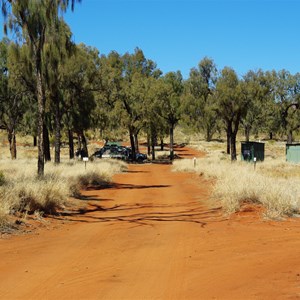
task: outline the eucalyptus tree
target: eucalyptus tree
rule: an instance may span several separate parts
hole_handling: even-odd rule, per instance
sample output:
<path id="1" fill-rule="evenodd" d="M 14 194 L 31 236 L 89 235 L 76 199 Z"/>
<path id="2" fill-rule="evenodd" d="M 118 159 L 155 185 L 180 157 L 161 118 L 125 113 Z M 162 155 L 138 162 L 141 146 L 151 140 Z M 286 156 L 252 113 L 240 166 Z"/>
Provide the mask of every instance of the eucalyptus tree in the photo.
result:
<path id="1" fill-rule="evenodd" d="M 37 99 L 35 79 L 33 69 L 33 64 L 32 60 L 30 56 L 30 50 L 27 44 L 20 45 L 10 41 L 9 56 L 10 80 L 12 87 L 14 84 L 23 91 L 23 95 L 26 90 L 26 97 L 24 97 L 26 107 L 31 109 L 26 109 L 23 114 L 21 122 L 21 126 L 19 126 L 18 131 L 23 134 L 33 136 L 35 142 L 36 142 L 37 132 L 37 126 L 36 122 L 37 118 Z M 34 146 L 38 145 L 34 142 Z"/>
<path id="2" fill-rule="evenodd" d="M 98 90 L 95 94 L 96 107 L 93 111 L 92 118 L 94 127 L 96 127 L 100 130 L 100 134 L 106 141 L 116 138 L 116 132 L 118 132 L 122 135 L 121 117 L 119 105 L 122 88 L 122 80 L 123 64 L 121 55 L 114 50 L 107 55 L 101 55 L 99 60 L 98 77 Z"/>
<path id="3" fill-rule="evenodd" d="M 135 154 L 138 149 L 138 135 L 142 129 L 146 126 L 147 121 L 145 121 L 146 115 L 148 111 L 146 104 L 148 95 L 149 83 L 152 79 L 157 78 L 161 75 L 161 71 L 156 68 L 156 64 L 151 60 L 147 59 L 141 49 L 136 48 L 133 53 L 127 53 L 121 55 L 114 51 L 107 56 L 101 56 L 100 60 L 99 85 L 99 89 L 96 113 L 100 118 L 103 127 L 115 129 L 118 127 L 124 128 L 128 131 L 132 152 L 132 158 L 135 159 Z"/>
<path id="4" fill-rule="evenodd" d="M 165 75 L 162 79 L 163 82 L 167 91 L 161 99 L 162 103 L 161 104 L 161 109 L 160 114 L 166 121 L 169 127 L 170 143 L 170 159 L 173 160 L 174 158 L 174 128 L 178 123 L 181 117 L 181 98 L 183 91 L 183 78 L 180 71 L 175 72 L 170 72 Z"/>
<path id="5" fill-rule="evenodd" d="M 48 43 L 46 39 L 44 54 L 44 64 L 43 73 L 45 78 L 46 88 L 46 99 L 49 103 L 50 119 L 50 123 L 52 120 L 52 116 L 54 115 L 54 133 L 55 158 L 54 160 L 56 164 L 60 163 L 61 128 L 61 121 L 64 105 L 63 100 L 62 73 L 63 65 L 68 57 L 75 51 L 75 45 L 71 41 L 71 32 L 66 23 L 62 20 L 60 20 L 58 26 L 58 31 L 52 32 Z M 44 123 L 44 129 L 47 125 L 47 122 Z"/>
<path id="6" fill-rule="evenodd" d="M 236 160 L 237 156 L 236 149 L 236 138 L 239 128 L 240 123 L 243 116 L 245 116 L 247 109 L 247 98 L 242 92 L 242 87 L 238 78 L 234 70 L 228 67 L 226 67 L 221 71 L 221 75 L 216 85 L 216 91 L 218 99 L 218 103 L 217 112 L 219 116 L 223 121 L 225 125 L 226 129 L 227 137 L 227 153 L 231 155 L 231 160 Z"/>
<path id="7" fill-rule="evenodd" d="M 0 122 L 1 128 L 6 130 L 7 132 L 11 158 L 15 160 L 17 156 L 16 139 L 16 131 L 18 130 L 24 114 L 29 106 L 30 92 L 27 86 L 22 81 L 20 76 L 23 72 L 24 67 L 24 63 L 20 62 L 20 55 L 16 56 L 18 45 L 17 45 L 5 38 L 0 43 L 0 71 L 1 69 L 0 78 Z"/>
<path id="8" fill-rule="evenodd" d="M 183 109 L 185 121 L 188 125 L 193 127 L 198 131 L 204 131 L 207 142 L 211 140 L 214 133 L 216 132 L 218 123 L 218 117 L 215 108 L 216 104 L 215 91 L 215 86 L 217 79 L 217 69 L 215 64 L 212 59 L 205 57 L 199 63 L 197 68 L 192 68 L 190 72 L 188 80 L 185 82 L 185 86 L 183 100 Z"/>
<path id="9" fill-rule="evenodd" d="M 8 67 L 8 57 L 9 39 L 3 39 L 0 43 L 0 71 L 1 69 L 0 76 L 0 128 L 7 130 L 8 134 L 8 139 L 10 148 L 11 158 L 14 159 L 16 158 L 16 144 L 15 133 L 16 123 L 12 117 L 11 119 L 11 112 L 15 110 L 16 103 L 18 103 L 19 98 L 17 93 L 10 87 L 9 83 L 9 79 L 11 72 Z"/>
<path id="10" fill-rule="evenodd" d="M 241 82 L 243 95 L 247 100 L 247 110 L 246 114 L 242 117 L 241 122 L 245 132 L 246 141 L 249 141 L 251 131 L 254 130 L 257 132 L 259 131 L 266 130 L 267 126 L 267 122 L 270 118 L 269 113 L 272 106 L 271 98 L 272 86 L 270 81 L 266 75 L 262 70 L 255 71 L 248 71 Z"/>
<path id="11" fill-rule="evenodd" d="M 61 72 L 62 81 L 61 82 L 63 96 L 64 120 L 68 130 L 70 151 L 70 158 L 74 158 L 74 149 L 72 149 L 73 141 L 73 132 L 77 134 L 79 142 L 78 148 L 84 151 L 84 155 L 88 155 L 87 143 L 84 131 L 91 127 L 92 123 L 92 113 L 96 106 L 95 99 L 95 90 L 98 90 L 97 85 L 99 62 L 99 54 L 97 49 L 81 44 L 76 47 L 76 51 L 68 58 L 66 60 L 62 67 Z"/>
<path id="12" fill-rule="evenodd" d="M 152 60 L 146 59 L 142 50 L 138 48 L 136 48 L 133 54 L 125 53 L 122 57 L 122 64 L 123 68 L 121 85 L 122 83 L 122 88 L 119 99 L 121 106 L 118 108 L 121 108 L 122 122 L 125 127 L 127 127 L 129 135 L 132 151 L 132 156 L 135 161 L 135 155 L 138 145 L 137 136 L 143 126 L 142 112 L 145 99 L 145 79 L 152 77 L 156 78 L 161 75 L 161 71 L 156 68 L 156 64 Z"/>
<path id="13" fill-rule="evenodd" d="M 16 57 L 16 47 L 19 47 L 13 43 L 10 43 L 8 50 L 8 75 L 7 98 L 3 102 L 1 119 L 6 128 L 8 135 L 8 140 L 10 147 L 11 159 L 17 159 L 16 137 L 16 133 L 20 128 L 23 124 L 23 117 L 25 113 L 29 110 L 32 99 L 31 89 L 21 80 L 21 75 L 24 71 L 24 62 L 20 62 L 18 54 Z"/>
<path id="14" fill-rule="evenodd" d="M 1 0 L 2 12 L 5 19 L 4 28 L 6 33 L 8 28 L 17 33 L 21 43 L 25 43 L 29 46 L 34 68 L 36 87 L 36 95 L 38 106 L 38 118 L 37 122 L 38 132 L 38 176 L 44 176 L 44 155 L 43 132 L 45 109 L 45 88 L 43 84 L 44 79 L 42 70 L 43 68 L 43 56 L 46 37 L 51 31 L 55 31 L 59 23 L 59 16 L 66 11 L 70 2 L 73 9 L 75 0 L 70 1 L 66 0 L 10 0 L 12 1 Z"/>
<path id="15" fill-rule="evenodd" d="M 163 146 L 163 138 L 169 134 L 168 129 L 168 125 L 165 119 L 163 118 L 161 113 L 163 108 L 162 105 L 163 102 L 162 99 L 166 99 L 169 91 L 165 83 L 162 78 L 150 77 L 145 80 L 145 95 L 142 112 L 144 125 L 143 130 L 147 134 L 148 155 L 152 154 L 152 160 L 155 160 L 155 145 L 157 144 L 157 140 L 160 139 L 161 141 L 161 149 Z"/>
<path id="16" fill-rule="evenodd" d="M 274 102 L 278 105 L 281 121 L 281 125 L 283 133 L 287 135 L 287 142 L 292 144 L 293 138 L 293 133 L 300 128 L 300 73 L 293 75 L 289 72 L 285 70 L 282 70 L 277 72 L 272 71 L 273 83 L 273 92 Z"/>
<path id="17" fill-rule="evenodd" d="M 5 38 L 6 39 L 1 40 L 0 45 L 0 106 L 1 110 L 2 110 L 3 104 L 7 97 L 8 91 L 8 62 L 7 64 L 8 50 L 9 40 Z"/>
<path id="18" fill-rule="evenodd" d="M 142 50 L 137 47 L 133 53 L 126 53 L 122 56 L 116 52 L 111 52 L 107 57 L 101 56 L 101 64 L 99 76 L 99 101 L 97 110 L 103 117 L 106 112 L 98 108 L 104 103 L 105 107 L 111 111 L 106 114 L 106 121 L 111 120 L 110 124 L 127 129 L 132 150 L 132 157 L 135 161 L 135 155 L 138 148 L 138 135 L 145 124 L 143 120 L 147 87 L 146 83 L 149 78 L 156 78 L 160 76 L 161 72 L 156 68 L 156 64 L 152 61 L 146 58 Z"/>

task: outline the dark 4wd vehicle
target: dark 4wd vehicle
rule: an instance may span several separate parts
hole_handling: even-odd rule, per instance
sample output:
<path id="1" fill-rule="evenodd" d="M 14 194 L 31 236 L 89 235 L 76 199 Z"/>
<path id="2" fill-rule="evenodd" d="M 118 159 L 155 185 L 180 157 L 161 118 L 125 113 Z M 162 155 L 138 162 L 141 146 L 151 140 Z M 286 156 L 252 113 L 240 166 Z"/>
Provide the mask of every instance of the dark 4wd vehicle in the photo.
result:
<path id="1" fill-rule="evenodd" d="M 147 159 L 147 155 L 142 153 L 136 153 L 136 161 L 141 162 L 142 162 Z"/>
<path id="2" fill-rule="evenodd" d="M 133 161 L 132 156 L 132 152 L 131 147 L 127 147 L 114 144 L 107 144 L 102 148 L 96 151 L 92 156 L 92 157 L 101 158 L 112 158 L 119 159 L 127 161 Z M 136 153 L 135 157 L 135 161 L 139 162 L 143 162 L 147 159 L 147 155 L 142 153 Z"/>

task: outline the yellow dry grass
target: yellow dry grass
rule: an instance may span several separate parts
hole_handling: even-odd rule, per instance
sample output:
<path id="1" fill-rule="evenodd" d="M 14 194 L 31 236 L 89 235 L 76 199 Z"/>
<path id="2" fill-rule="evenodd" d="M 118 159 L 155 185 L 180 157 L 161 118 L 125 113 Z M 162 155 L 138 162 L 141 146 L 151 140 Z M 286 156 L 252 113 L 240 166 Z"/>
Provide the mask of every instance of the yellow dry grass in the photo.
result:
<path id="1" fill-rule="evenodd" d="M 195 168 L 193 161 L 189 159 L 174 162 L 174 170 L 179 171 L 193 171 L 206 177 L 215 179 L 212 196 L 213 201 L 220 201 L 225 212 L 231 213 L 239 210 L 243 203 L 258 203 L 263 205 L 266 209 L 265 216 L 269 218 L 273 218 L 277 219 L 286 216 L 291 216 L 300 212 L 300 178 L 299 165 L 292 164 L 285 161 L 285 144 L 279 142 L 266 143 L 265 148 L 265 153 L 266 157 L 264 162 L 258 162 L 254 169 L 254 163 L 250 163 L 244 162 L 239 159 L 232 163 L 228 155 L 224 154 L 224 143 L 208 143 L 202 142 L 199 144 L 194 143 L 193 147 L 206 152 L 206 156 L 198 160 Z"/>
<path id="2" fill-rule="evenodd" d="M 28 158 L 32 151 L 26 151 L 24 157 L 13 161 L 7 158 L 0 159 L 0 169 L 1 173 L 0 188 L 0 227 L 6 226 L 7 222 L 7 216 L 16 212 L 29 213 L 33 213 L 37 211 L 44 213 L 54 213 L 57 209 L 61 208 L 70 196 L 80 196 L 80 190 L 85 188 L 90 185 L 96 185 L 107 184 L 111 179 L 114 174 L 124 171 L 127 167 L 124 162 L 113 160 L 101 160 L 89 161 L 86 165 L 82 161 L 63 159 L 62 163 L 58 165 L 50 162 L 45 165 L 45 175 L 43 179 L 37 179 L 37 160 L 32 158 Z"/>

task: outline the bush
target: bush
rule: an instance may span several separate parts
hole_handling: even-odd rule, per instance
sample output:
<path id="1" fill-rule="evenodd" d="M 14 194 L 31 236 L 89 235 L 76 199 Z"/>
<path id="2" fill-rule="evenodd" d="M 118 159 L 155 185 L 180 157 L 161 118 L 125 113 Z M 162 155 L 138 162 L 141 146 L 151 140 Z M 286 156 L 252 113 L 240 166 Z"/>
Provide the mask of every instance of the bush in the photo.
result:
<path id="1" fill-rule="evenodd" d="M 25 178 L 21 178 L 1 187 L 2 199 L 9 203 L 10 211 L 16 212 L 16 211 L 32 213 L 35 211 L 42 211 L 49 214 L 54 212 L 64 204 L 68 197 L 69 192 L 66 183 L 58 177 L 47 175 L 44 179 L 40 180 L 34 177 Z"/>
<path id="2" fill-rule="evenodd" d="M 126 163 L 117 161 L 96 161 L 92 163 L 88 163 L 87 170 L 82 162 L 75 162 L 61 163 L 60 165 L 48 164 L 46 169 L 44 178 L 39 180 L 36 176 L 36 165 L 35 160 L 20 160 L 16 161 L 1 161 L 2 174 L 0 171 L 0 225 L 7 223 L 7 215 L 19 212 L 33 213 L 39 211 L 49 214 L 55 213 L 60 208 L 64 205 L 69 196 L 79 196 L 82 189 L 92 185 L 106 185 L 110 181 L 113 174 L 120 172 L 126 169 Z"/>
<path id="3" fill-rule="evenodd" d="M 105 186 L 109 183 L 110 179 L 107 175 L 108 174 L 104 174 L 94 171 L 89 171 L 84 174 L 80 174 L 76 176 L 72 177 L 69 178 L 69 186 L 70 196 L 79 197 L 80 195 L 80 191 L 90 186 Z"/>
<path id="4" fill-rule="evenodd" d="M 277 168 L 274 162 L 257 163 L 256 171 L 254 169 L 253 164 L 244 162 L 236 162 L 232 163 L 221 159 L 217 159 L 215 158 L 205 158 L 199 159 L 195 169 L 191 160 L 183 160 L 174 162 L 174 166 L 175 170 L 192 171 L 202 174 L 207 178 L 211 178 L 215 179 L 215 183 L 213 189 L 212 197 L 220 201 L 225 212 L 232 213 L 239 210 L 244 203 L 261 204 L 266 208 L 264 215 L 270 218 L 280 218 L 284 216 L 291 216 L 300 212 L 300 178 L 296 176 L 294 177 L 279 177 L 279 174 L 288 174 L 284 170 L 286 169 L 291 171 L 292 167 L 288 164 L 277 163 Z"/>

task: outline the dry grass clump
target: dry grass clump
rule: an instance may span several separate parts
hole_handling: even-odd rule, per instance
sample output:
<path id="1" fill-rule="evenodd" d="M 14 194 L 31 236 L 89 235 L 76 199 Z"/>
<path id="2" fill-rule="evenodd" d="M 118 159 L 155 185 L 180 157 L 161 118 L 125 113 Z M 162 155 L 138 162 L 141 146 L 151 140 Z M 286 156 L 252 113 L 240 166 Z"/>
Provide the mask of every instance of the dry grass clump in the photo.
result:
<path id="1" fill-rule="evenodd" d="M 8 215 L 18 212 L 31 213 L 38 211 L 48 214 L 55 213 L 57 209 L 61 208 L 70 196 L 79 196 L 81 190 L 91 185 L 102 185 L 108 183 L 113 175 L 126 169 L 126 163 L 118 161 L 102 161 L 88 162 L 86 168 L 82 161 L 74 161 L 55 165 L 51 163 L 47 163 L 45 167 L 45 175 L 43 179 L 38 179 L 36 175 L 37 166 L 36 165 L 36 160 L 24 159 L 15 161 L 5 160 L 0 161 L 0 168 L 2 171 L 2 176 L 0 173 L 0 226 L 6 223 Z"/>
<path id="2" fill-rule="evenodd" d="M 80 194 L 80 190 L 87 188 L 89 186 L 105 186 L 110 182 L 113 175 L 125 171 L 127 168 L 126 163 L 121 161 L 113 160 L 97 160 L 91 163 L 87 163 L 86 170 L 84 163 L 80 161 L 75 161 L 68 164 L 64 166 L 60 169 L 55 166 L 53 171 L 59 172 L 60 176 L 66 179 L 68 183 L 71 197 L 72 196 L 78 197 Z"/>
<path id="3" fill-rule="evenodd" d="M 284 178 L 288 179 L 299 178 L 300 180 L 299 164 L 297 164 L 286 162 L 284 158 L 283 157 L 279 159 L 266 159 L 263 164 L 259 164 L 259 172 L 267 176 L 278 178 Z"/>
<path id="4" fill-rule="evenodd" d="M 278 176 L 281 170 L 287 168 L 286 174 L 289 169 L 295 167 L 288 164 L 284 165 L 279 161 L 278 166 L 279 170 L 275 168 L 276 164 L 272 163 L 273 169 L 273 176 L 267 173 L 272 171 L 267 163 L 258 163 L 255 171 L 253 164 L 239 161 L 232 163 L 228 160 L 218 159 L 210 157 L 198 159 L 195 168 L 192 160 L 182 160 L 174 162 L 174 169 L 180 171 L 193 171 L 203 175 L 207 178 L 212 178 L 216 179 L 214 184 L 213 197 L 221 201 L 224 211 L 230 213 L 238 211 L 244 203 L 262 204 L 266 208 L 265 215 L 270 218 L 279 218 L 285 216 L 289 216 L 300 213 L 300 180 L 299 176 L 286 178 Z"/>

